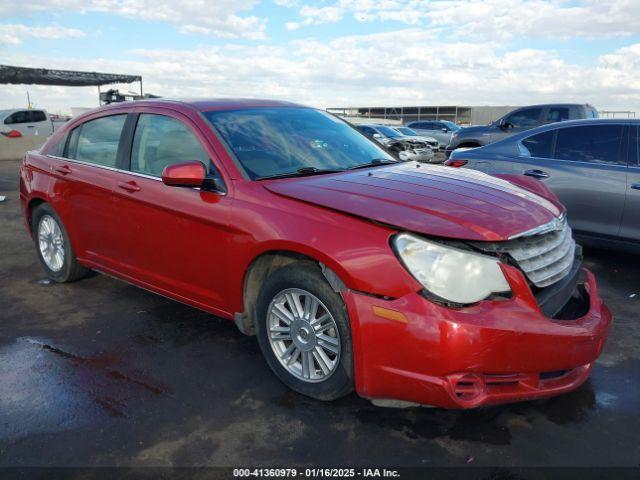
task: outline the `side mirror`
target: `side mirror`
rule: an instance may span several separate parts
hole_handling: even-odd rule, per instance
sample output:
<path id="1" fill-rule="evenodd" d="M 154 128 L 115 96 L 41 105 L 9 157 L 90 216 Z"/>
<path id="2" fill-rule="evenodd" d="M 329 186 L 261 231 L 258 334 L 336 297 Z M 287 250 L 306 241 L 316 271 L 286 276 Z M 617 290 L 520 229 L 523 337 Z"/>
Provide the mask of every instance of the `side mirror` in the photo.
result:
<path id="1" fill-rule="evenodd" d="M 504 120 L 500 120 L 499 125 L 499 127 L 503 130 L 507 130 L 513 128 L 513 125 L 509 122 L 503 119 Z"/>
<path id="2" fill-rule="evenodd" d="M 378 133 L 374 133 L 373 136 L 373 138 L 379 139 L 383 138 L 381 137 L 383 136 Z"/>
<path id="3" fill-rule="evenodd" d="M 204 165 L 198 161 L 186 161 L 165 167 L 162 174 L 162 180 L 165 185 L 172 186 L 198 187 L 202 187 L 205 182 L 206 172 Z"/>
<path id="4" fill-rule="evenodd" d="M 447 133 L 449 132 L 449 129 L 447 128 L 442 128 L 442 132 Z"/>

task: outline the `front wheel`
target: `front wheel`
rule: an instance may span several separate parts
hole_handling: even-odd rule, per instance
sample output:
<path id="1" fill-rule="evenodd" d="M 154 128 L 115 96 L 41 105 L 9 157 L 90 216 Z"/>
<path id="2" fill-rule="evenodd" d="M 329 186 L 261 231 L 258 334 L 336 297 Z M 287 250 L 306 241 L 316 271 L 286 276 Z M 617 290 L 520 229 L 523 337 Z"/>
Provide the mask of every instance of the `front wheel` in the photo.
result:
<path id="1" fill-rule="evenodd" d="M 268 277 L 258 297 L 256 308 L 256 331 L 259 344 L 266 361 L 281 381 L 294 390 L 311 397 L 322 400 L 332 400 L 343 396 L 353 391 L 353 356 L 348 316 L 343 300 L 330 286 L 317 266 L 310 264 L 291 264 L 278 270 Z"/>

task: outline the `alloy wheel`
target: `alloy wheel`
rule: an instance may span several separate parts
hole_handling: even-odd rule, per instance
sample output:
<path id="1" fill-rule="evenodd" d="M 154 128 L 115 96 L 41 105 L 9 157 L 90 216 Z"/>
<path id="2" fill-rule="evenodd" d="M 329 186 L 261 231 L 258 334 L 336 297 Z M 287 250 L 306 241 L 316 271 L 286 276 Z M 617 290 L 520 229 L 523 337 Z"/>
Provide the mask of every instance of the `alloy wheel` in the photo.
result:
<path id="1" fill-rule="evenodd" d="M 334 373 L 340 361 L 341 345 L 337 324 L 332 314 L 319 298 L 307 291 L 295 287 L 279 292 L 270 303 L 267 314 L 267 332 L 270 345 L 281 365 L 290 373 L 300 380 L 313 383 L 324 381 Z"/>
<path id="2" fill-rule="evenodd" d="M 63 267 L 65 258 L 64 241 L 61 228 L 55 219 L 49 215 L 45 215 L 41 217 L 38 226 L 38 243 L 40 252 L 44 262 L 49 269 L 54 272 L 59 272 Z"/>

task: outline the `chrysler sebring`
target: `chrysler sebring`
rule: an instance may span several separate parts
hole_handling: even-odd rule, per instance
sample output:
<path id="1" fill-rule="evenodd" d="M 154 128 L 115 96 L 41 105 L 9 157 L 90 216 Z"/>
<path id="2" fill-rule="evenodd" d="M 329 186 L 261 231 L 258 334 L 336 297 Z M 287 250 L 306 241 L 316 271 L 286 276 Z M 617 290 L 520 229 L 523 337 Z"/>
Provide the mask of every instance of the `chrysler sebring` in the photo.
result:
<path id="1" fill-rule="evenodd" d="M 284 102 L 249 100 L 172 101 L 154 100 L 109 105 L 87 113 L 67 123 L 38 150 L 27 153 L 21 166 L 20 192 L 25 220 L 44 270 L 55 282 L 71 282 L 93 269 L 230 320 L 245 334 L 255 335 L 267 363 L 281 381 L 298 392 L 322 400 L 336 399 L 353 391 L 372 400 L 397 401 L 453 408 L 464 408 L 550 396 L 573 390 L 585 381 L 603 348 L 612 317 L 599 296 L 594 276 L 581 266 L 581 252 L 565 219 L 565 209 L 542 183 L 525 176 L 492 177 L 483 173 L 410 162 L 398 162 L 347 123 L 322 111 Z"/>

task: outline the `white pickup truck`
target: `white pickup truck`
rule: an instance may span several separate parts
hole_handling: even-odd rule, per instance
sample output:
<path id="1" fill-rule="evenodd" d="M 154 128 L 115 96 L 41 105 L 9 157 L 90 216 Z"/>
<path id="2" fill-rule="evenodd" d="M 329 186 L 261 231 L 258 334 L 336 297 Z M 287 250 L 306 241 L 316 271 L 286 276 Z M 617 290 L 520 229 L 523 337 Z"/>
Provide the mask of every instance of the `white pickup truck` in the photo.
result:
<path id="1" fill-rule="evenodd" d="M 41 136 L 45 138 L 51 135 L 54 129 L 53 123 L 49 115 L 45 110 L 39 109 L 13 109 L 9 110 L 0 110 L 0 133 L 4 136 L 14 138 L 24 136 Z"/>

